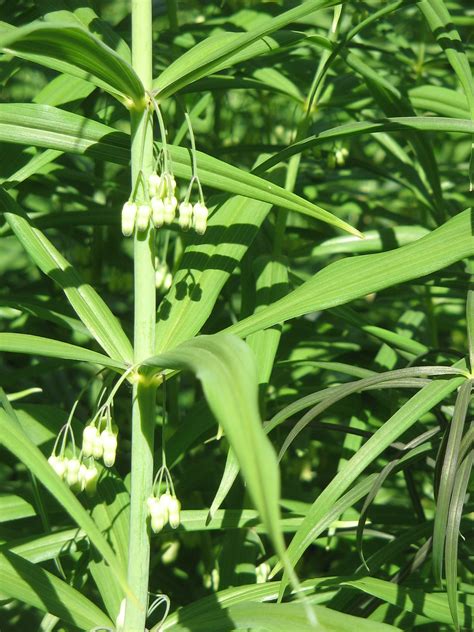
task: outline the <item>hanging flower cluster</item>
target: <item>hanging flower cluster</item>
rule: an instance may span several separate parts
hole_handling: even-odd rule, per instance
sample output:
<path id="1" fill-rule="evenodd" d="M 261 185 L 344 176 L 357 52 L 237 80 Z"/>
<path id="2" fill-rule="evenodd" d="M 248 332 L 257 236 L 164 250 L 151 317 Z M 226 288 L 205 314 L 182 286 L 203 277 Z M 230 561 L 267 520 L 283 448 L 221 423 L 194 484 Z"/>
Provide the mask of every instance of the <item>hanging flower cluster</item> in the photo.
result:
<path id="1" fill-rule="evenodd" d="M 152 98 L 160 129 L 162 144 L 162 148 L 155 169 L 146 182 L 142 178 L 136 185 L 130 199 L 122 207 L 122 232 L 125 237 L 133 236 L 134 231 L 141 232 L 147 231 L 151 222 L 157 230 L 165 225 L 170 225 L 175 219 L 178 210 L 178 222 L 181 229 L 186 230 L 193 228 L 198 234 L 203 235 L 206 230 L 209 212 L 205 204 L 202 189 L 197 172 L 195 142 L 189 115 L 185 114 L 191 140 L 192 150 L 192 176 L 184 200 L 179 204 L 176 194 L 176 181 L 173 174 L 171 158 L 167 146 L 165 125 L 159 108 L 154 98 Z M 197 184 L 199 195 L 198 201 L 193 204 L 190 200 L 193 184 Z M 137 189 L 141 190 L 141 200 L 137 194 Z"/>
<path id="2" fill-rule="evenodd" d="M 102 458 L 106 467 L 111 467 L 115 464 L 118 440 L 117 442 L 118 429 L 116 425 L 111 423 L 110 409 L 107 409 L 107 414 L 101 416 L 99 420 L 95 419 L 90 422 L 84 429 L 83 436 L 82 450 L 83 456 L 88 457 L 92 456 L 95 460 Z"/>
<path id="3" fill-rule="evenodd" d="M 71 425 L 74 412 L 79 402 L 80 396 L 75 402 L 67 422 L 58 435 L 51 455 L 48 460 L 55 472 L 76 492 L 85 491 L 91 495 L 95 493 L 99 474 L 95 462 L 102 458 L 105 467 L 111 467 L 115 464 L 118 442 L 118 428 L 112 421 L 112 411 L 113 399 L 120 386 L 135 368 L 132 366 L 123 373 L 110 392 L 105 403 L 100 406 L 91 420 L 84 428 L 82 436 L 82 450 L 77 449 Z M 72 445 L 72 458 L 66 457 L 66 445 L 68 436 L 70 436 Z M 106 392 L 105 387 L 99 401 Z M 58 445 L 61 440 L 61 444 L 58 450 Z"/>
<path id="4" fill-rule="evenodd" d="M 51 455 L 48 460 L 51 466 L 60 478 L 64 480 L 74 492 L 78 493 L 84 491 L 91 496 L 95 493 L 98 479 L 98 470 L 94 463 L 94 459 L 87 459 L 83 453 L 78 453 L 74 439 L 74 435 L 69 422 L 60 430 Z M 68 433 L 72 440 L 72 457 L 66 457 L 66 446 Z M 61 440 L 61 445 L 58 451 L 58 444 Z"/>
<path id="5" fill-rule="evenodd" d="M 162 466 L 158 472 L 155 478 L 152 495 L 147 500 L 147 506 L 151 527 L 154 533 L 159 533 L 167 523 L 174 529 L 178 528 L 180 524 L 181 503 L 176 497 L 171 476 L 166 466 Z M 165 478 L 166 490 L 164 493 L 160 494 L 161 485 L 163 481 L 163 477 Z"/>

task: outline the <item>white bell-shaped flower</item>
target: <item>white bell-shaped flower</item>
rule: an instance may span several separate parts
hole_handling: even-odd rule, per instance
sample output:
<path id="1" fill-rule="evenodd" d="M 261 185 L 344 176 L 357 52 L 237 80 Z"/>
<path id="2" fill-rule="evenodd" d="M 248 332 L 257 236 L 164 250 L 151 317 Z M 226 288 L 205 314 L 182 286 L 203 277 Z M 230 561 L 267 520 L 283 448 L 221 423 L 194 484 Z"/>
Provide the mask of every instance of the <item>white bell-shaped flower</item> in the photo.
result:
<path id="1" fill-rule="evenodd" d="M 93 455 L 95 443 L 100 436 L 97 427 L 89 424 L 85 427 L 83 431 L 82 444 L 82 453 L 84 458 L 86 458 Z"/>
<path id="2" fill-rule="evenodd" d="M 165 224 L 171 224 L 175 218 L 177 205 L 177 201 L 176 196 L 173 195 L 165 197 L 163 201 L 164 205 L 164 220 Z"/>
<path id="3" fill-rule="evenodd" d="M 150 205 L 146 204 L 141 204 L 138 208 L 136 221 L 136 225 L 137 231 L 141 232 L 145 232 L 148 228 L 151 217 L 151 209 Z"/>
<path id="4" fill-rule="evenodd" d="M 165 208 L 164 203 L 161 197 L 152 197 L 151 201 L 152 213 L 152 220 L 154 225 L 157 229 L 162 227 L 165 221 Z"/>
<path id="5" fill-rule="evenodd" d="M 66 472 L 68 460 L 63 457 L 59 457 L 55 455 L 51 455 L 48 459 L 49 463 L 56 473 L 60 478 L 64 478 Z"/>
<path id="6" fill-rule="evenodd" d="M 133 202 L 128 201 L 123 204 L 122 210 L 122 214 L 121 218 L 122 224 L 122 232 L 125 237 L 128 237 L 132 235 L 134 230 L 137 214 L 137 205 Z"/>
<path id="7" fill-rule="evenodd" d="M 207 208 L 203 203 L 198 202 L 194 204 L 193 211 L 193 226 L 196 232 L 201 235 L 205 233 L 207 226 L 207 221 L 209 212 Z"/>
<path id="8" fill-rule="evenodd" d="M 149 192 L 150 196 L 156 196 L 161 197 L 164 186 L 164 179 L 154 171 L 149 177 Z"/>
<path id="9" fill-rule="evenodd" d="M 80 460 L 76 458 L 73 458 L 68 460 L 65 477 L 67 484 L 71 487 L 75 486 L 79 481 L 79 474 L 81 466 Z"/>
<path id="10" fill-rule="evenodd" d="M 115 464 L 117 445 L 117 437 L 115 433 L 110 430 L 106 429 L 101 432 L 101 437 L 103 449 L 103 459 L 104 463 L 107 467 L 111 467 Z"/>
<path id="11" fill-rule="evenodd" d="M 191 203 L 183 201 L 179 206 L 179 223 L 180 227 L 184 230 L 188 230 L 192 225 L 193 213 L 193 207 Z"/>

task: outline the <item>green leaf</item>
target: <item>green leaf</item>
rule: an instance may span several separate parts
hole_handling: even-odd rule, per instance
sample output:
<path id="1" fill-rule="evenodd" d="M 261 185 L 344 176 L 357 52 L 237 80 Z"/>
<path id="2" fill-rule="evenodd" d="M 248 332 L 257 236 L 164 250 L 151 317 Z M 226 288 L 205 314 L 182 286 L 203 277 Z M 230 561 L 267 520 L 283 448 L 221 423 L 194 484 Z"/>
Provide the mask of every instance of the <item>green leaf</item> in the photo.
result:
<path id="1" fill-rule="evenodd" d="M 208 404 L 216 419 L 220 423 L 237 458 L 251 497 L 255 505 L 279 555 L 283 554 L 284 546 L 279 523 L 279 472 L 275 454 L 271 445 L 263 430 L 258 407 L 258 383 L 254 357 L 248 346 L 236 337 L 225 334 L 218 334 L 213 336 L 200 336 L 180 345 L 173 350 L 146 360 L 144 364 L 151 367 L 191 370 L 201 382 Z"/>
<path id="2" fill-rule="evenodd" d="M 128 557 L 130 506 L 130 496 L 122 480 L 113 470 L 109 470 L 96 464 L 99 470 L 99 480 L 96 494 L 88 503 L 92 509 L 92 518 L 102 532 L 107 534 L 109 542 L 112 546 L 122 567 L 127 569 Z M 104 559 L 92 559 L 89 563 L 89 569 L 98 588 L 107 611 L 113 620 L 116 620 L 124 594 L 122 587 L 114 579 L 114 572 Z"/>
<path id="3" fill-rule="evenodd" d="M 301 140 L 293 144 L 269 158 L 258 166 L 255 173 L 262 173 L 274 166 L 285 161 L 291 156 L 327 142 L 332 142 L 337 139 L 360 135 L 394 131 L 412 131 L 410 130 L 469 134 L 474 134 L 474 120 L 437 117 L 405 116 L 403 117 L 392 117 L 385 119 L 373 121 L 358 121 L 348 123 L 322 131 L 314 135 Z"/>
<path id="4" fill-rule="evenodd" d="M 96 606 L 80 592 L 48 572 L 15 554 L 7 551 L 0 551 L 0 592 L 4 595 L 16 599 L 45 612 L 56 615 L 62 621 L 84 629 L 90 629 L 97 626 L 113 626 L 111 620 Z"/>
<path id="5" fill-rule="evenodd" d="M 154 91 L 158 94 L 159 100 L 168 97 L 192 82 L 207 76 L 240 60 L 237 54 L 266 36 L 311 13 L 338 4 L 337 0 L 308 0 L 299 6 L 282 13 L 275 18 L 266 20 L 255 29 L 243 34 L 227 33 L 208 38 L 185 53 L 163 71 L 153 84 Z M 269 45 L 265 43 L 261 47 L 262 52 L 268 51 Z M 259 50 L 254 50 L 253 55 L 258 54 Z"/>
<path id="6" fill-rule="evenodd" d="M 219 604 L 214 606 L 210 605 L 207 611 L 198 617 L 194 616 L 188 619 L 183 609 L 179 622 L 171 626 L 165 623 L 162 629 L 172 632 L 207 632 L 211 630 L 215 632 L 228 632 L 228 630 L 253 629 L 264 630 L 274 632 L 286 632 L 290 629 L 295 632 L 307 632 L 314 630 L 314 632 L 351 632 L 355 629 L 362 632 L 394 632 L 400 629 L 387 624 L 376 622 L 339 612 L 320 606 L 310 606 L 315 618 L 315 625 L 309 625 L 306 613 L 302 606 L 297 603 L 271 604 L 248 602 L 222 609 Z"/>
<path id="7" fill-rule="evenodd" d="M 472 450 L 461 464 L 457 472 L 454 482 L 446 527 L 445 560 L 446 584 L 449 606 L 455 627 L 459 629 L 457 590 L 458 575 L 457 571 L 458 563 L 458 545 L 460 534 L 460 526 L 467 489 L 473 464 L 474 454 Z"/>
<path id="8" fill-rule="evenodd" d="M 302 525 L 295 535 L 288 549 L 288 556 L 292 564 L 296 564 L 312 541 L 314 537 L 314 531 L 319 522 L 326 514 L 340 497 L 356 479 L 390 444 L 404 433 L 421 417 L 466 380 L 461 377 L 457 377 L 449 380 L 438 380 L 426 386 L 409 400 L 388 420 L 373 435 L 345 465 L 316 499 L 308 513 Z M 456 366 L 464 368 L 464 364 L 460 362 Z M 283 581 L 282 588 L 287 584 Z"/>
<path id="9" fill-rule="evenodd" d="M 133 356 L 131 344 L 117 320 L 106 304 L 90 285 L 84 284 L 77 272 L 40 230 L 36 227 L 8 193 L 0 188 L 0 209 L 4 212 L 6 220 L 29 255 L 42 271 L 55 281 L 64 291 L 69 301 L 84 324 L 92 335 L 113 359 L 130 362 Z"/>
<path id="10" fill-rule="evenodd" d="M 129 164 L 129 140 L 127 136 L 107 126 L 72 113 L 48 106 L 32 104 L 0 104 L 0 140 L 12 143 L 38 146 L 76 153 L 83 153 L 122 164 Z M 301 213 L 335 226 L 350 233 L 361 236 L 358 230 L 324 209 L 283 188 L 253 174 L 242 170 L 201 152 L 197 151 L 196 156 L 199 176 L 203 184 L 234 194 L 240 195 Z M 187 148 L 168 145 L 175 175 L 189 180 L 192 174 L 190 153 Z"/>
<path id="11" fill-rule="evenodd" d="M 55 532 L 50 534 L 25 538 L 18 540 L 10 540 L 2 547 L 35 564 L 58 558 L 62 555 L 69 555 L 74 553 L 82 548 L 84 544 L 88 544 L 86 536 L 79 528 L 73 528 Z"/>
<path id="12" fill-rule="evenodd" d="M 18 458 L 64 508 L 78 526 L 82 528 L 89 538 L 92 544 L 108 563 L 116 578 L 126 592 L 130 592 L 125 576 L 124 570 L 111 547 L 95 523 L 63 480 L 59 478 L 37 446 L 28 437 L 14 419 L 9 416 L 4 409 L 0 409 L 0 442 L 14 455 Z"/>
<path id="13" fill-rule="evenodd" d="M 474 238 L 471 228 L 472 211 L 467 209 L 451 219 L 443 225 L 418 241 L 388 252 L 346 258 L 329 265 L 285 297 L 259 312 L 229 327 L 226 331 L 245 337 L 256 331 L 304 314 L 341 305 L 355 299 L 433 272 L 474 254 Z"/>
<path id="14" fill-rule="evenodd" d="M 460 388 L 455 402 L 453 416 L 450 424 L 448 438 L 442 466 L 439 488 L 437 497 L 433 537 L 433 571 L 436 582 L 441 586 L 444 548 L 449 510 L 455 479 L 459 465 L 459 458 L 461 442 L 472 391 L 472 382 L 468 379 Z"/>
<path id="15" fill-rule="evenodd" d="M 173 347 L 196 335 L 208 319 L 223 287 L 253 241 L 271 207 L 263 202 L 236 197 L 221 204 L 210 217 L 204 239 L 193 238 L 184 251 L 179 268 L 173 276 L 173 285 L 159 307 L 156 331 L 156 350 L 160 352 Z"/>
<path id="16" fill-rule="evenodd" d="M 443 0 L 423 0 L 417 3 L 418 7 L 423 14 L 439 44 L 443 49 L 449 62 L 456 74 L 463 88 L 469 107 L 471 119 L 474 121 L 474 82 L 468 57 L 463 48 L 463 44 L 459 34 L 453 24 L 451 16 Z"/>
<path id="17" fill-rule="evenodd" d="M 0 349 L 4 352 L 9 352 L 60 358 L 74 361 L 87 362 L 116 369 L 123 369 L 127 367 L 123 362 L 109 358 L 108 356 L 74 345 L 51 339 L 27 334 L 7 333 L 0 333 Z"/>
<path id="18" fill-rule="evenodd" d="M 105 90 L 129 105 L 133 102 L 142 104 L 144 97 L 144 89 L 140 80 L 130 65 L 119 55 L 85 29 L 68 23 L 61 25 L 57 23 L 35 22 L 20 28 L 4 27 L 0 32 L 0 46 L 4 51 L 64 73 L 70 74 L 93 84 Z"/>
<path id="19" fill-rule="evenodd" d="M 447 597 L 445 593 L 430 593 L 413 587 L 405 588 L 394 583 L 374 578 L 368 578 L 352 581 L 347 581 L 343 583 L 394 605 L 406 611 L 419 614 L 439 623 L 452 624 Z M 458 615 L 462 625 L 469 629 L 472 623 L 473 612 L 471 608 L 465 605 L 458 605 Z"/>
<path id="20" fill-rule="evenodd" d="M 127 135 L 99 122 L 91 120 L 77 114 L 56 108 L 48 105 L 16 103 L 14 104 L 0 104 L 0 141 L 24 145 L 31 145 L 59 151 L 83 154 L 121 164 L 127 164 L 130 159 L 130 142 Z"/>
<path id="21" fill-rule="evenodd" d="M 0 493 L 0 523 L 3 522 L 13 521 L 34 516 L 37 514 L 32 504 L 20 496 L 13 494 Z"/>

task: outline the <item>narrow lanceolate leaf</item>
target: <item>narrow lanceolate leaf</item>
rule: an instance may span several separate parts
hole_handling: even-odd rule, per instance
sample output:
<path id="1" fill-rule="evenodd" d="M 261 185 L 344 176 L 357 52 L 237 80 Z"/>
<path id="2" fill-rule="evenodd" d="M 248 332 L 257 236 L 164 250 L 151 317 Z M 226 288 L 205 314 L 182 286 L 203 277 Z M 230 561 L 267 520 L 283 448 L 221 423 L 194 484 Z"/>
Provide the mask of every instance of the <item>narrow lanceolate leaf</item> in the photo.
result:
<path id="1" fill-rule="evenodd" d="M 474 238 L 471 228 L 472 211 L 468 208 L 428 235 L 417 241 L 392 251 L 343 259 L 329 265 L 288 295 L 267 308 L 229 327 L 228 331 L 244 337 L 255 331 L 304 314 L 337 306 L 374 292 L 432 273 L 466 257 L 474 255 Z"/>
<path id="2" fill-rule="evenodd" d="M 462 463 L 459 468 L 455 478 L 449 511 L 446 532 L 445 555 L 445 563 L 446 585 L 449 605 L 454 624 L 457 630 L 459 627 L 458 604 L 457 596 L 458 566 L 458 546 L 460 534 L 460 526 L 465 499 L 473 464 L 474 452 L 472 449 L 467 457 Z"/>
<path id="3" fill-rule="evenodd" d="M 12 333 L 0 333 L 0 351 L 7 352 L 58 358 L 75 361 L 92 363 L 107 367 L 118 369 L 122 369 L 126 368 L 125 363 L 110 358 L 97 352 L 68 343 L 33 335 Z"/>
<path id="4" fill-rule="evenodd" d="M 340 497 L 356 479 L 373 461 L 380 454 L 394 441 L 410 428 L 418 419 L 441 401 L 465 381 L 464 377 L 457 377 L 449 380 L 438 380 L 426 386 L 403 405 L 359 450 L 345 465 L 324 490 L 316 499 L 309 511 L 302 525 L 293 538 L 288 549 L 288 556 L 292 565 L 296 564 L 313 540 L 315 527 Z M 466 364 L 459 362 L 455 367 L 464 368 Z M 282 591 L 287 582 L 283 581 L 282 586 Z"/>
<path id="5" fill-rule="evenodd" d="M 4 409 L 0 409 L 0 443 L 22 462 L 28 469 L 63 507 L 78 526 L 82 528 L 89 538 L 91 543 L 106 561 L 114 572 L 117 580 L 128 594 L 130 590 L 127 584 L 124 570 L 106 539 L 90 516 L 70 489 L 52 468 L 43 454 L 25 433 L 16 421 L 10 417 Z"/>
<path id="6" fill-rule="evenodd" d="M 178 269 L 174 275 L 172 287 L 159 307 L 156 331 L 156 351 L 161 352 L 174 347 L 196 335 L 204 325 L 211 313 L 223 287 L 255 238 L 271 206 L 265 203 L 240 197 L 234 197 L 220 205 L 210 217 L 205 235 L 201 238 L 192 238 L 185 249 Z"/>
<path id="7" fill-rule="evenodd" d="M 29 255 L 40 269 L 58 284 L 64 291 L 69 301 L 81 320 L 96 340 L 113 359 L 130 362 L 133 356 L 130 342 L 119 323 L 106 304 L 90 285 L 84 283 L 74 268 L 62 255 L 40 230 L 36 228 L 29 218 L 8 193 L 0 188 L 0 208 L 3 212 L 6 220 Z"/>
<path id="8" fill-rule="evenodd" d="M 254 357 L 248 346 L 236 337 L 224 334 L 219 334 L 212 336 L 201 336 L 180 345 L 175 349 L 149 359 L 144 363 L 151 367 L 191 370 L 201 382 L 208 404 L 216 419 L 221 425 L 238 461 L 252 499 L 270 536 L 279 555 L 283 554 L 284 546 L 279 523 L 279 498 L 280 488 L 278 467 L 275 454 L 271 445 L 263 430 L 258 407 L 258 389 L 257 375 Z"/>
<path id="9" fill-rule="evenodd" d="M 322 606 L 311 606 L 315 622 L 312 626 L 308 623 L 307 614 L 300 603 L 269 604 L 254 602 L 248 602 L 222 609 L 218 604 L 211 604 L 205 613 L 188 619 L 184 610 L 180 612 L 181 616 L 176 624 L 170 625 L 165 624 L 159 629 L 174 632 L 228 632 L 229 630 L 254 629 L 276 632 L 286 632 L 290 629 L 294 632 L 352 632 L 356 630 L 362 632 L 395 632 L 400 629 L 391 625 L 373 621 L 338 612 Z"/>
<path id="10" fill-rule="evenodd" d="M 31 145 L 59 151 L 83 154 L 121 164 L 127 164 L 130 158 L 130 142 L 127 135 L 99 122 L 90 120 L 77 114 L 48 105 L 17 103 L 13 104 L 0 104 L 0 140 L 4 142 L 25 145 Z"/>
<path id="11" fill-rule="evenodd" d="M 438 117 L 412 117 L 407 116 L 403 117 L 393 117 L 381 120 L 371 121 L 356 121 L 325 130 L 297 142 L 282 150 L 259 165 L 255 173 L 262 173 L 277 164 L 286 160 L 293 155 L 300 153 L 318 145 L 333 141 L 337 139 L 365 134 L 371 134 L 394 131 L 444 132 L 466 134 L 474 134 L 474 121 L 465 119 Z"/>
<path id="12" fill-rule="evenodd" d="M 417 4 L 439 44 L 443 49 L 447 58 L 456 74 L 461 84 L 468 103 L 471 118 L 474 122 L 474 81 L 471 70 L 468 56 L 463 48 L 463 44 L 461 38 L 454 25 L 450 14 L 443 0 L 423 0 Z"/>
<path id="13" fill-rule="evenodd" d="M 249 46 L 253 44 L 258 40 L 315 11 L 338 4 L 338 0 L 308 0 L 300 5 L 264 22 L 256 28 L 246 33 L 238 34 L 228 33 L 207 39 L 194 47 L 169 66 L 154 82 L 153 87 L 160 99 L 170 96 L 190 83 L 207 76 L 228 65 L 226 62 Z"/>
<path id="14" fill-rule="evenodd" d="M 416 613 L 436 622 L 452 625 L 452 621 L 447 598 L 444 593 L 431 593 L 412 587 L 407 588 L 394 583 L 374 578 L 367 577 L 362 579 L 344 581 L 344 584 L 350 586 L 400 608 L 405 611 Z M 472 625 L 472 618 L 474 614 L 472 607 L 464 605 L 458 605 L 458 612 L 459 620 L 463 628 L 470 629 Z"/>
<path id="15" fill-rule="evenodd" d="M 70 74 L 90 82 L 112 94 L 128 105 L 142 102 L 144 98 L 144 89 L 140 80 L 130 65 L 119 55 L 85 29 L 67 23 L 63 25 L 57 23 L 35 22 L 20 28 L 4 27 L 0 32 L 0 46 L 4 51 L 64 73 Z"/>
<path id="16" fill-rule="evenodd" d="M 98 626 L 112 626 L 111 620 L 91 601 L 80 592 L 52 574 L 12 552 L 1 550 L 0 555 L 0 593 L 9 598 L 18 600 L 40 610 L 57 616 L 62 622 L 70 624 L 84 630 L 94 628 Z"/>
<path id="17" fill-rule="evenodd" d="M 450 424 L 448 439 L 444 456 L 439 488 L 437 497 L 433 538 L 433 570 L 436 581 L 441 585 L 444 548 L 449 510 L 455 479 L 459 464 L 460 447 L 467 413 L 471 397 L 472 385 L 471 380 L 467 380 L 460 388 L 454 407 L 453 417 Z"/>
<path id="18" fill-rule="evenodd" d="M 70 112 L 66 112 L 50 106 L 31 104 L 0 104 L 0 140 L 9 143 L 38 146 L 61 151 L 84 154 L 122 164 L 128 164 L 130 158 L 129 149 L 129 138 L 125 134 L 105 125 Z M 360 232 L 336 216 L 317 205 L 258 176 L 240 169 L 218 159 L 198 151 L 196 153 L 199 177 L 203 183 L 213 188 L 285 208 L 325 222 L 353 234 L 361 236 Z M 190 152 L 184 147 L 168 145 L 175 175 L 189 180 L 192 175 Z"/>
<path id="19" fill-rule="evenodd" d="M 357 236 L 362 237 L 359 231 L 319 206 L 302 198 L 296 194 L 255 175 L 244 171 L 215 158 L 197 151 L 196 155 L 199 175 L 203 183 L 207 184 L 215 188 L 253 199 L 279 206 L 283 208 L 304 214 L 315 219 L 323 221 Z M 174 169 L 177 176 L 186 178 L 190 176 L 189 167 L 190 161 L 188 148 L 176 147 L 169 147 Z"/>

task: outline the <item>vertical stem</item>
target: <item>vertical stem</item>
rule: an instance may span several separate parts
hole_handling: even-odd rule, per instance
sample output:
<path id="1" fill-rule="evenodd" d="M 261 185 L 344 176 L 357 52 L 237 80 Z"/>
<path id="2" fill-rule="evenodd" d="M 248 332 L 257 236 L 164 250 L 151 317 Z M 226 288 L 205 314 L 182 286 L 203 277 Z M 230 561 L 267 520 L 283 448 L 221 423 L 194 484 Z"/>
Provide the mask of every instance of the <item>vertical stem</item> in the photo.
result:
<path id="1" fill-rule="evenodd" d="M 132 413 L 131 509 L 128 569 L 128 580 L 137 601 L 130 599 L 126 605 L 124 629 L 128 632 L 143 632 L 145 628 L 148 597 L 150 542 L 147 520 L 146 499 L 151 494 L 153 473 L 153 453 L 156 389 L 143 372 L 134 387 Z M 154 256 L 154 229 L 151 223 L 147 233 L 135 232 L 134 251 L 134 293 L 135 301 L 134 324 L 134 358 L 137 363 L 154 354 L 156 302 Z M 146 196 L 145 185 L 153 168 L 153 139 L 152 118 L 147 105 L 143 103 L 133 110 L 131 116 L 132 145 L 131 154 L 132 186 L 140 179 L 142 184 L 138 186 L 138 196 Z M 133 66 L 146 90 L 151 90 L 152 78 L 152 11 L 151 0 L 132 0 L 132 56 Z"/>

